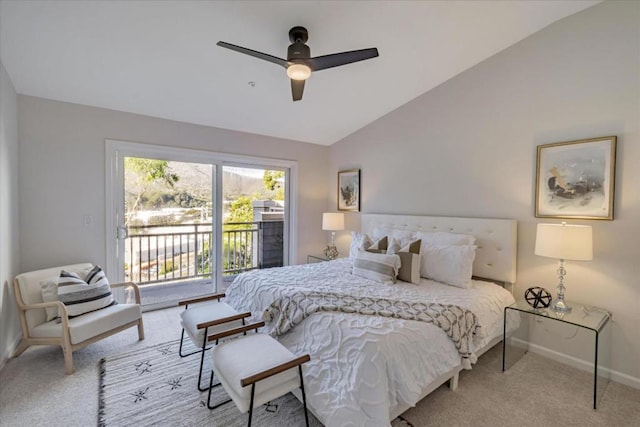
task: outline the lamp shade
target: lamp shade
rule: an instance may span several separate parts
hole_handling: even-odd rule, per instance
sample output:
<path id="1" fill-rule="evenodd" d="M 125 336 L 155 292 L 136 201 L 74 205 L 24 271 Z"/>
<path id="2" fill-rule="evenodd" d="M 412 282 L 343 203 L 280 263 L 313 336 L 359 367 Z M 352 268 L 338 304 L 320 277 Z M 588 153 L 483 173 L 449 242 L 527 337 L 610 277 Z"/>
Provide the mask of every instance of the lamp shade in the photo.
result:
<path id="1" fill-rule="evenodd" d="M 535 254 L 542 256 L 559 259 L 584 261 L 593 259 L 592 226 L 575 225 L 564 224 L 538 224 L 537 228 L 535 248 Z"/>
<path id="2" fill-rule="evenodd" d="M 323 213 L 323 217 L 322 228 L 324 230 L 331 231 L 335 231 L 344 230 L 344 214 L 340 213 Z"/>

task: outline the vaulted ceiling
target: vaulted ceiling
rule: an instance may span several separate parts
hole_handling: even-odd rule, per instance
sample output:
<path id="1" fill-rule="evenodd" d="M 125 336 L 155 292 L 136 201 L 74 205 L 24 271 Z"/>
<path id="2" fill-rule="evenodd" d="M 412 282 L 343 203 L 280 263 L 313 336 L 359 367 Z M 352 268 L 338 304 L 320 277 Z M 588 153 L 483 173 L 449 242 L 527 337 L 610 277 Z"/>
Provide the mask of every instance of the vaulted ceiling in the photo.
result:
<path id="1" fill-rule="evenodd" d="M 590 1 L 165 1 L 0 1 L 0 57 L 18 93 L 193 123 L 326 145 L 330 145 L 478 63 L 560 19 L 598 3 Z M 311 53 L 316 56 L 377 46 L 380 57 L 314 73 L 306 84 L 304 96 L 300 102 L 292 102 L 289 82 L 283 67 L 215 46 L 221 40 L 286 59 L 289 28 L 300 25 L 308 28 Z"/>

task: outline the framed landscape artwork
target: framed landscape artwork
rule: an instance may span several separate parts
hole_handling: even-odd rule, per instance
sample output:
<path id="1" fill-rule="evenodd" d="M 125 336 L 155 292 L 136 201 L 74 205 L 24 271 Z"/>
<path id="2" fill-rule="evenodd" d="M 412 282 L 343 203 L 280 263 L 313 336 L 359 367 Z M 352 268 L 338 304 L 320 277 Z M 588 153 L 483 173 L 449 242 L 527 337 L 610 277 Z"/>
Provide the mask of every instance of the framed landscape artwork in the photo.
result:
<path id="1" fill-rule="evenodd" d="M 598 138 L 541 145 L 537 147 L 536 195 L 535 205 L 535 216 L 541 218 L 594 219 L 613 220 L 616 136 Z"/>
<path id="2" fill-rule="evenodd" d="M 352 169 L 338 172 L 338 205 L 337 207 L 339 211 L 353 211 L 358 212 L 360 209 L 360 169 Z"/>

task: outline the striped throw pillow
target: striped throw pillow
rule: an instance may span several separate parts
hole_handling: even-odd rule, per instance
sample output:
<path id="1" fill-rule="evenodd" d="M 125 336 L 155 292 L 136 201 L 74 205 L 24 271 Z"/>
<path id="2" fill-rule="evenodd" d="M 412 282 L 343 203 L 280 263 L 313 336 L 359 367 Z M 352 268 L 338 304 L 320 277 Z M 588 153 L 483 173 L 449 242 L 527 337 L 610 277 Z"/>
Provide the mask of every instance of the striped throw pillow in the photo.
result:
<path id="1" fill-rule="evenodd" d="M 84 279 L 75 273 L 62 270 L 58 282 L 58 299 L 65 304 L 69 317 L 74 317 L 110 306 L 116 303 L 113 297 L 110 286 L 102 269 L 98 266 L 94 266 L 87 274 Z"/>
<path id="2" fill-rule="evenodd" d="M 399 255 L 389 255 L 382 253 L 373 253 L 364 251 L 360 251 L 353 261 L 353 274 L 383 283 L 395 283 L 398 272 L 401 263 Z"/>

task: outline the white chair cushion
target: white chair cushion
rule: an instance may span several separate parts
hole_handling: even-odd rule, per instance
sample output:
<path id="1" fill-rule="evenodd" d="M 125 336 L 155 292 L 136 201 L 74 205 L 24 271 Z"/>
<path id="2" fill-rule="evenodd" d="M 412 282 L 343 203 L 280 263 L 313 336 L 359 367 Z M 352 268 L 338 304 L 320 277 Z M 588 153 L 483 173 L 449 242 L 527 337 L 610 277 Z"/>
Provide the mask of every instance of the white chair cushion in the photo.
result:
<path id="1" fill-rule="evenodd" d="M 240 380 L 297 358 L 294 354 L 269 335 L 252 333 L 218 345 L 212 349 L 212 367 L 227 392 L 242 413 L 246 413 L 249 409 L 251 393 L 251 386 L 241 387 Z M 300 387 L 298 366 L 265 379 L 256 383 L 254 399 L 254 408 Z"/>
<path id="2" fill-rule="evenodd" d="M 238 314 L 236 310 L 224 302 L 213 302 L 199 305 L 186 309 L 181 312 L 181 324 L 196 347 L 202 347 L 205 336 L 205 329 L 198 329 L 196 325 L 231 316 Z M 242 319 L 207 328 L 209 335 L 225 330 L 242 326 Z"/>
<path id="3" fill-rule="evenodd" d="M 69 319 L 69 324 L 71 343 L 76 344 L 118 327 L 137 320 L 142 317 L 140 306 L 136 304 L 118 304 L 112 306 Z M 62 336 L 62 324 L 55 320 L 37 326 L 31 329 L 31 336 L 35 338 L 56 338 Z"/>
<path id="4" fill-rule="evenodd" d="M 72 271 L 80 271 L 84 269 L 90 269 L 93 265 L 89 263 L 82 263 L 80 264 L 68 265 L 23 273 L 17 276 L 21 296 L 25 304 L 33 304 L 43 302 L 41 288 L 41 282 L 50 279 L 55 280 L 59 277 L 61 270 Z M 26 311 L 25 315 L 28 327 L 30 331 L 35 327 L 48 321 L 45 309 L 35 309 Z"/>

